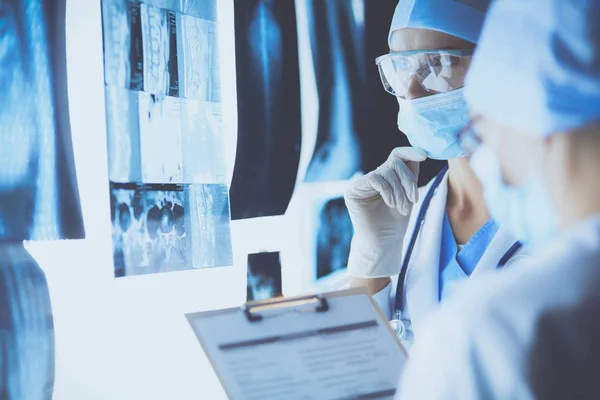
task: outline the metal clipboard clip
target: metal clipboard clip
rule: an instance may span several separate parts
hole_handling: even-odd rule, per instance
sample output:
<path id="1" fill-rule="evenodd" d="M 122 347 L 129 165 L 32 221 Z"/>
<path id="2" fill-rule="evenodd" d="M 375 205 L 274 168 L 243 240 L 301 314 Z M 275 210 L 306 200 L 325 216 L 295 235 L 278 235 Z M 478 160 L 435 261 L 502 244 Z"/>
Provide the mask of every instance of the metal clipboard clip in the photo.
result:
<path id="1" fill-rule="evenodd" d="M 261 321 L 265 315 L 258 313 L 262 311 L 279 311 L 279 313 L 294 312 L 304 312 L 311 311 L 319 313 L 329 311 L 329 304 L 326 298 L 321 295 L 313 295 L 311 296 L 278 300 L 255 304 L 247 304 L 241 307 L 241 308 L 249 322 L 256 322 Z M 278 313 L 270 313 L 271 316 Z"/>

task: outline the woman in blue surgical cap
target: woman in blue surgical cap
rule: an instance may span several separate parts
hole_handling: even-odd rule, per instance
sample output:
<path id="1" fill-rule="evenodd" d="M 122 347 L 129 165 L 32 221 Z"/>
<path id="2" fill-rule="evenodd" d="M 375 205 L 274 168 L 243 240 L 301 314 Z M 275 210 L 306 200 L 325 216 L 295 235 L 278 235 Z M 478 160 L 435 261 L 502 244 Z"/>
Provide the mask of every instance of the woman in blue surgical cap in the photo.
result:
<path id="1" fill-rule="evenodd" d="M 465 93 L 473 119 L 458 137 L 472 155 L 471 163 L 481 180 L 490 212 L 504 227 L 525 238 L 534 245 L 532 256 L 507 270 L 475 282 L 441 307 L 428 324 L 413 351 L 410 362 L 399 386 L 401 399 L 600 399 L 600 231 L 600 16 L 600 0 L 498 0 L 492 8 L 466 82 Z"/>
<path id="2" fill-rule="evenodd" d="M 410 346 L 416 334 L 420 334 L 423 320 L 443 300 L 451 296 L 467 278 L 500 268 L 522 256 L 518 239 L 491 219 L 484 201 L 482 189 L 457 139 L 457 133 L 470 119 L 463 96 L 463 84 L 490 0 L 400 0 L 394 15 L 389 38 L 390 53 L 377 58 L 377 63 L 385 90 L 397 97 L 399 105 L 398 127 L 408 138 L 412 147 L 396 148 L 383 165 L 352 183 L 344 196 L 355 230 L 348 267 L 354 286 L 367 286 L 381 308 L 392 320 L 392 325 L 406 346 Z M 431 183 L 417 190 L 418 165 L 428 157 L 448 161 L 448 165 Z"/>

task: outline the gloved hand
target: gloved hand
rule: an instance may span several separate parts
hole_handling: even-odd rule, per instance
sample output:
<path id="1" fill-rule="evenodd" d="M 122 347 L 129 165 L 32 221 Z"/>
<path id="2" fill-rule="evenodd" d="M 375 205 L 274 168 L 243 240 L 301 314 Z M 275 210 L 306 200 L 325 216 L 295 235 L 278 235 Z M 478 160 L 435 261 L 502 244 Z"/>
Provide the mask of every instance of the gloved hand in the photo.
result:
<path id="1" fill-rule="evenodd" d="M 413 204 L 418 201 L 418 187 L 417 182 L 420 163 L 427 158 L 424 151 L 411 147 L 400 147 L 393 150 L 386 162 L 375 170 L 353 181 L 347 189 L 344 197 L 355 231 L 352 241 L 348 264 L 348 275 L 360 278 L 377 278 L 394 276 L 400 272 L 403 244 Z"/>

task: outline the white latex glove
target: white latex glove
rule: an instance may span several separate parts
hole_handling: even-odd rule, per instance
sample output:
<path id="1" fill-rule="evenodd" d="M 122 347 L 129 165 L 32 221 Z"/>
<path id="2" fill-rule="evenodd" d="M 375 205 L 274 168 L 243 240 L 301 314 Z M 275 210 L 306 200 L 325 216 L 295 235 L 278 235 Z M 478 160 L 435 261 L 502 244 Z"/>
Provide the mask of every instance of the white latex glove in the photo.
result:
<path id="1" fill-rule="evenodd" d="M 375 278 L 388 277 L 398 274 L 401 268 L 403 242 L 413 205 L 418 201 L 418 183 L 419 163 L 427 159 L 425 151 L 411 147 L 400 147 L 393 150 L 386 162 L 375 170 L 353 181 L 347 189 L 344 197 L 355 231 L 352 241 L 348 264 L 348 275 L 360 278 Z"/>

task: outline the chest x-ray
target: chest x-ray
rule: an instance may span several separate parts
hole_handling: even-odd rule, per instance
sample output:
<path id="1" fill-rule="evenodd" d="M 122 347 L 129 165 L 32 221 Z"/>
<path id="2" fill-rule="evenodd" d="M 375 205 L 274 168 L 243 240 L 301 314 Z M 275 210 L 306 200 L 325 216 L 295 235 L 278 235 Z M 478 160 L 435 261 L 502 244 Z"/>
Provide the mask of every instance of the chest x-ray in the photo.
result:
<path id="1" fill-rule="evenodd" d="M 227 187 L 222 123 L 216 8 L 216 1 L 156 0 L 141 1 L 123 0 L 102 0 L 109 171 L 111 197 L 113 252 L 116 276 L 123 276 L 232 265 L 229 202 Z"/>

